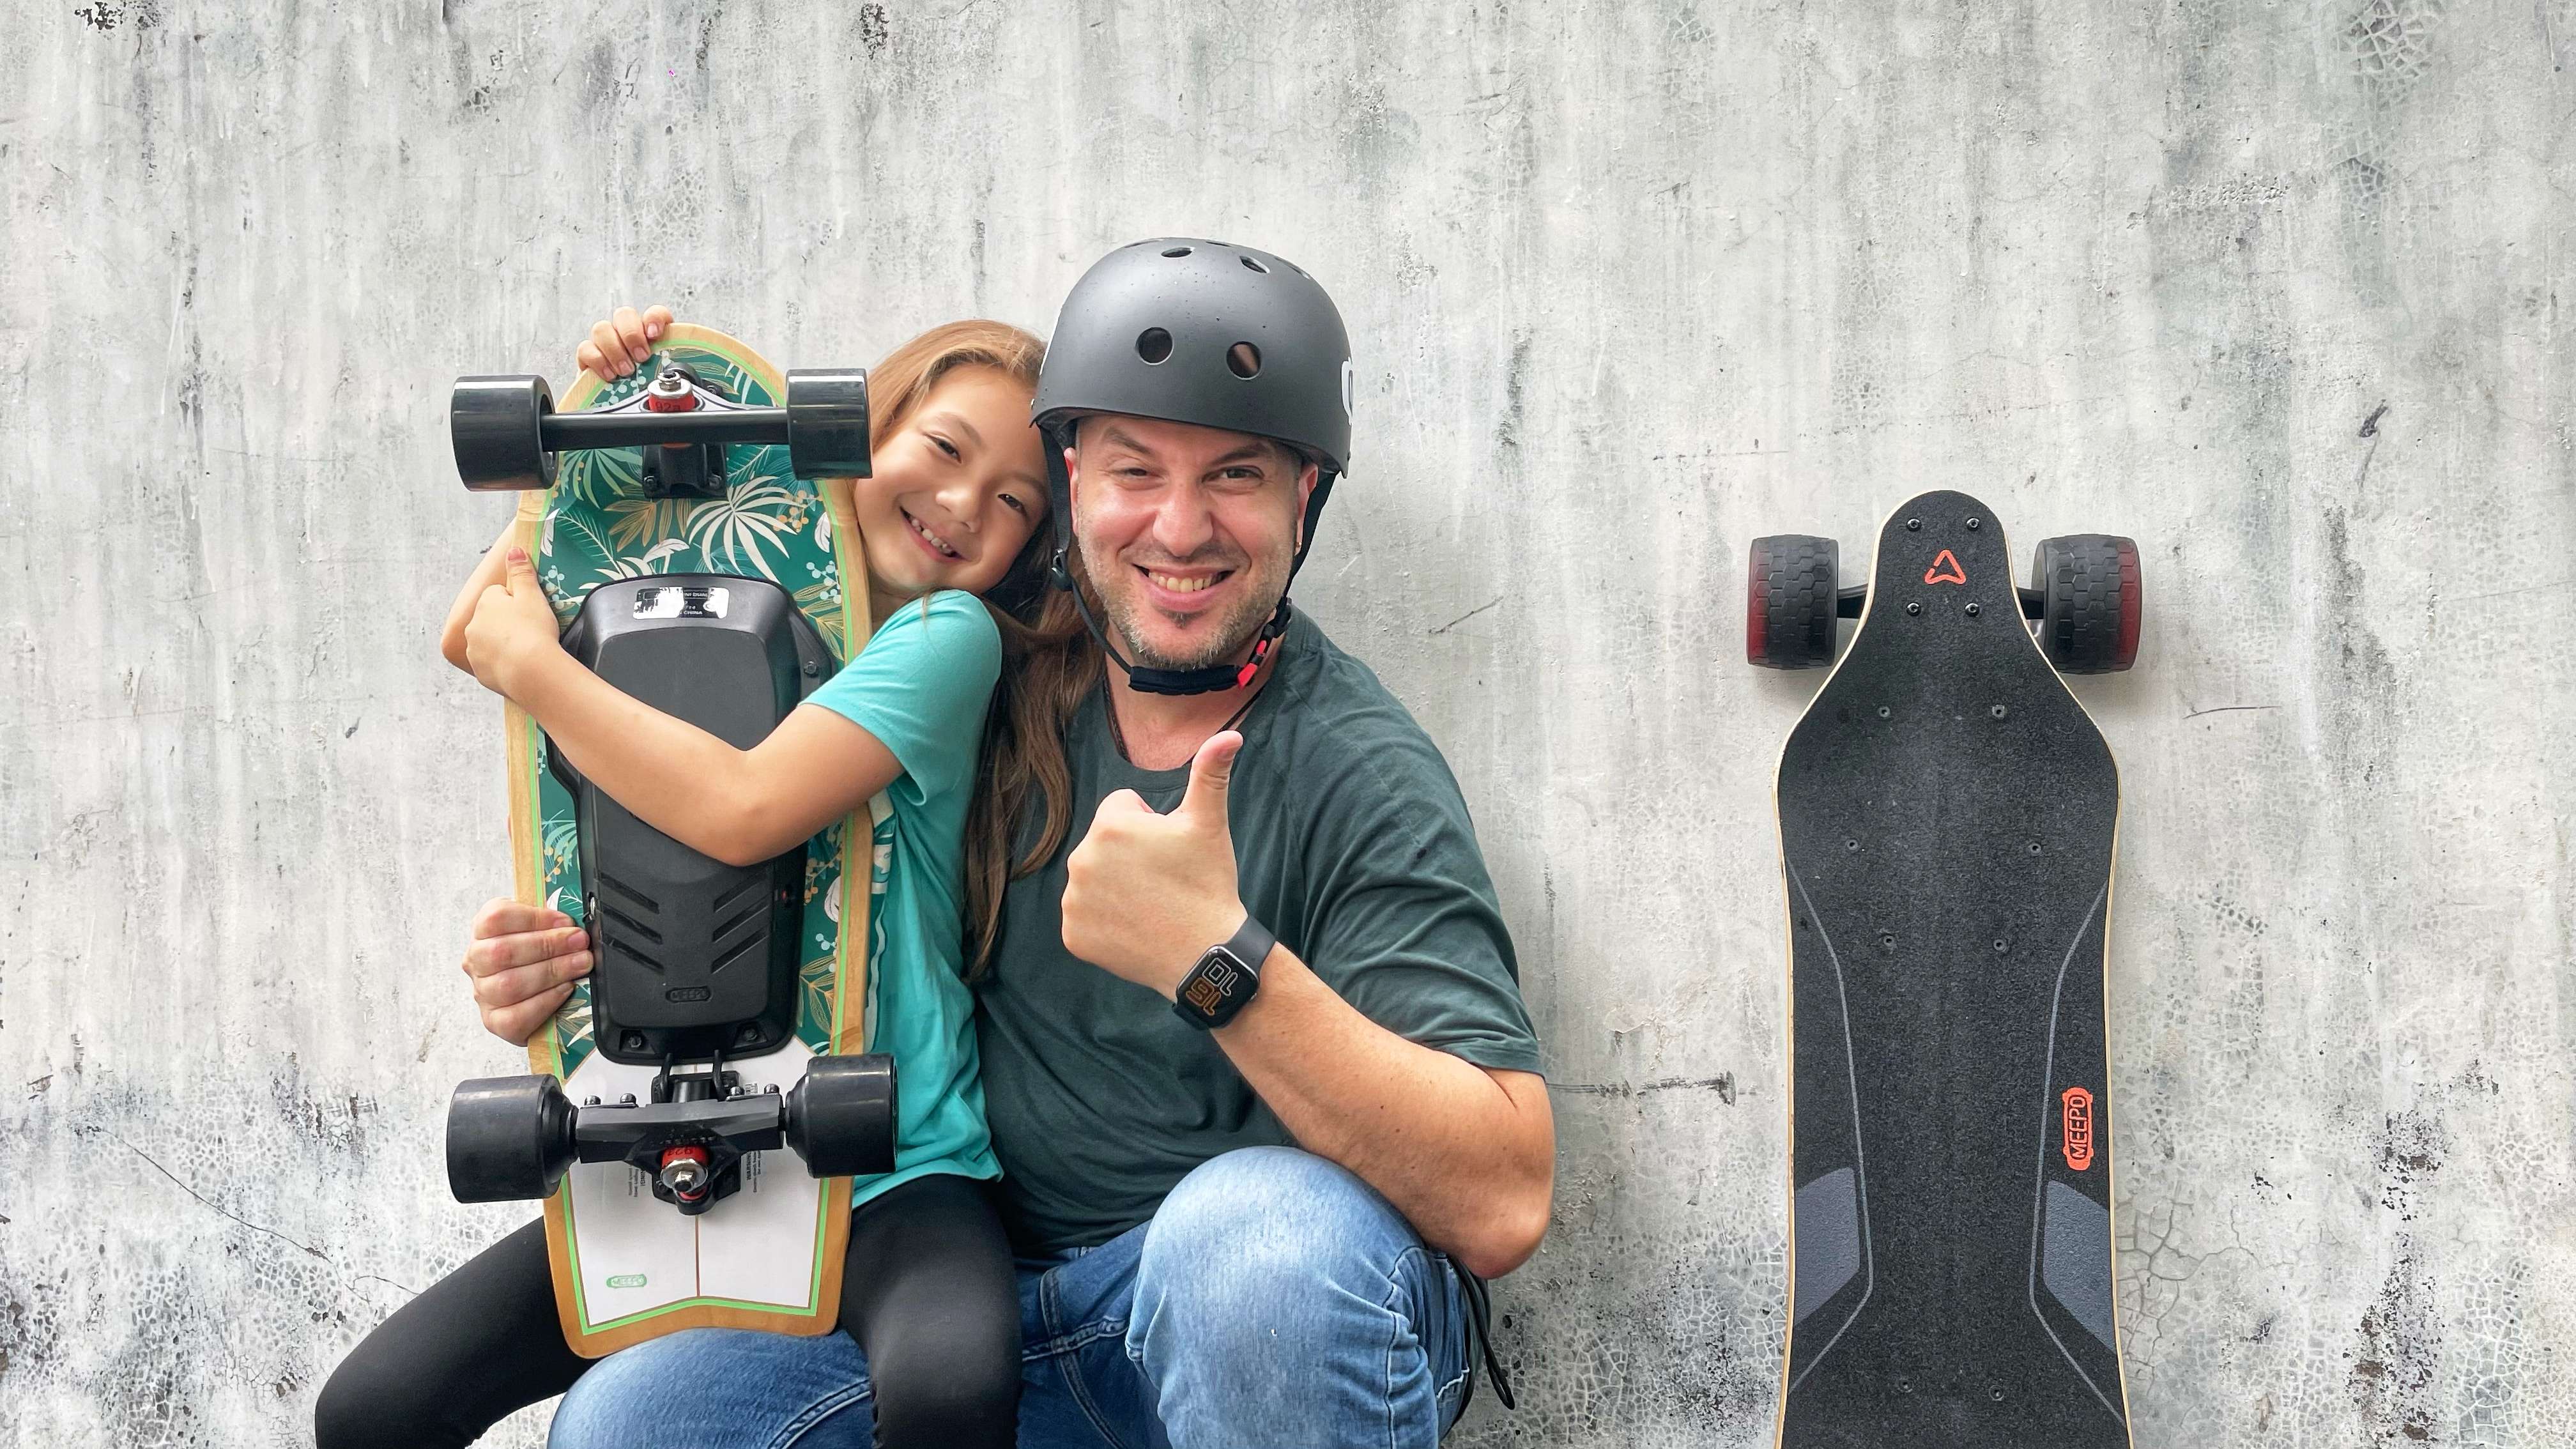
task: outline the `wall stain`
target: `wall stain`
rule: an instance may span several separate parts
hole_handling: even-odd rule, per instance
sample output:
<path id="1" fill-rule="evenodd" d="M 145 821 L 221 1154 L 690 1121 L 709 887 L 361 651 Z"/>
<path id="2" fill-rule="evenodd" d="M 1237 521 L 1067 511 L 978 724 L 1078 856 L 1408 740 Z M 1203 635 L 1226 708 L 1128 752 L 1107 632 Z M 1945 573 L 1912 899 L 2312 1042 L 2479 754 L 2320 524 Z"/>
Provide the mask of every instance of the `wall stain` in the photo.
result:
<path id="1" fill-rule="evenodd" d="M 1549 1090 L 1579 1095 L 1594 1095 L 1626 1098 L 1647 1096 L 1659 1092 L 1680 1089 L 1714 1091 L 1724 1104 L 1733 1105 L 1738 1097 L 1734 1075 L 1730 1072 L 1707 1078 L 1667 1078 L 1642 1084 L 1618 1083 L 1549 1083 Z"/>
<path id="2" fill-rule="evenodd" d="M 2352 1354 L 2347 1383 L 2349 1395 L 2375 1443 L 2394 1444 L 2429 1441 L 2435 1424 L 2434 1385 L 2441 1358 L 2442 1330 L 2433 1285 L 2425 1271 L 2412 1234 L 2400 1234 L 2397 1255 L 2375 1299 L 2359 1323 L 2360 1347 Z"/>

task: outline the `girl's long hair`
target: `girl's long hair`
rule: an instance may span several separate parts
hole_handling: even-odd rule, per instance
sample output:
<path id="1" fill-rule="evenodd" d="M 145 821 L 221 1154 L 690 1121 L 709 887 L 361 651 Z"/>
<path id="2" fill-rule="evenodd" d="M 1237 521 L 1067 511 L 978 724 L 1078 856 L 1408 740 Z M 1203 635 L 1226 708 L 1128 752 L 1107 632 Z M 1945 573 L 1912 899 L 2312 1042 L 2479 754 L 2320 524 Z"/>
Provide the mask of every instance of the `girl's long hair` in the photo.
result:
<path id="1" fill-rule="evenodd" d="M 1071 781 L 1061 733 L 1102 667 L 1069 596 L 1048 586 L 1045 571 L 1057 522 L 1051 518 L 1031 535 L 1002 580 L 984 596 L 1004 643 L 1002 669 L 986 722 L 964 837 L 963 940 L 966 979 L 978 980 L 992 965 L 1006 885 L 1050 860 L 1070 830 Z M 934 327 L 896 348 L 869 375 L 871 436 L 888 439 L 914 414 L 942 377 L 961 367 L 991 367 L 1034 393 L 1045 346 L 1031 333 L 1005 323 L 975 318 Z M 1022 819 L 1036 805 L 1037 827 L 1023 848 L 1014 853 Z"/>

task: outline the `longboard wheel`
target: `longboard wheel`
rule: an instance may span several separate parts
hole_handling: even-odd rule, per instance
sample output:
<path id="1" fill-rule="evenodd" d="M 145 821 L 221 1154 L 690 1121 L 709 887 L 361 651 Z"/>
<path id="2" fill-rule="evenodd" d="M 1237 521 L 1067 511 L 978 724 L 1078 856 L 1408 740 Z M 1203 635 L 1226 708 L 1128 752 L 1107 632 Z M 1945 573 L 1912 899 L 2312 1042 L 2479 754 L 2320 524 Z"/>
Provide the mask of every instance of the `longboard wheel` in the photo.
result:
<path id="1" fill-rule="evenodd" d="M 459 378 L 452 395 L 450 415 L 451 439 L 460 478 L 469 491 L 530 491 L 550 487 L 555 477 L 555 457 L 543 447 L 543 419 L 554 411 L 551 390 L 543 376 L 476 376 Z"/>
<path id="2" fill-rule="evenodd" d="M 1753 541 L 1748 573 L 1746 644 L 1748 662 L 1759 667 L 1794 669 L 1828 666 L 1834 658 L 1839 574 L 1838 544 L 1831 539 L 1800 534 L 1759 537 Z"/>
<path id="3" fill-rule="evenodd" d="M 787 1107 L 787 1139 L 815 1178 L 876 1175 L 893 1170 L 897 1099 L 895 1066 L 890 1054 L 817 1056 L 809 1061 L 803 1080 L 790 1092 Z"/>
<path id="4" fill-rule="evenodd" d="M 2049 662 L 2063 674 L 2094 674 L 2129 670 L 2135 662 L 2141 633 L 2142 583 L 2138 549 L 2128 537 L 2095 534 L 2052 537 L 2039 543 L 2034 559 L 2032 587 L 2042 596 L 2039 643 Z"/>
<path id="5" fill-rule="evenodd" d="M 786 374 L 786 440 L 794 473 L 800 478 L 865 477 L 871 473 L 871 446 L 866 372 L 862 369 L 792 370 Z"/>
<path id="6" fill-rule="evenodd" d="M 556 1078 L 542 1074 L 463 1081 L 453 1092 L 448 1118 L 447 1161 L 451 1191 L 459 1202 L 491 1202 L 548 1198 L 574 1159 L 573 1108 Z"/>

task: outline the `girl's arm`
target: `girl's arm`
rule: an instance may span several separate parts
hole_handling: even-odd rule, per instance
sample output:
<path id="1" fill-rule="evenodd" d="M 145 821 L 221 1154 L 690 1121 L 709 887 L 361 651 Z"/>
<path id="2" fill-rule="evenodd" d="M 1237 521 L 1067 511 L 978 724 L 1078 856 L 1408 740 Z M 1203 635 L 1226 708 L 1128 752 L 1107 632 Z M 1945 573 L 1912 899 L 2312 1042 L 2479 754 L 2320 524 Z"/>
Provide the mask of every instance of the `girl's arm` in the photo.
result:
<path id="1" fill-rule="evenodd" d="M 759 744 L 746 751 L 632 698 L 580 665 L 561 648 L 555 619 L 523 549 L 495 548 L 504 581 L 485 590 L 465 628 L 468 660 L 478 679 L 526 708 L 575 768 L 640 819 L 701 853 L 734 865 L 756 864 L 804 841 L 890 785 L 903 769 L 893 753 L 869 732 L 830 710 L 801 705 Z"/>
<path id="2" fill-rule="evenodd" d="M 466 628 L 485 589 L 501 582 L 507 551 L 514 541 L 518 523 L 515 512 L 499 537 L 478 563 L 453 603 L 442 629 L 440 647 L 443 657 L 458 669 L 471 673 L 466 647 Z"/>

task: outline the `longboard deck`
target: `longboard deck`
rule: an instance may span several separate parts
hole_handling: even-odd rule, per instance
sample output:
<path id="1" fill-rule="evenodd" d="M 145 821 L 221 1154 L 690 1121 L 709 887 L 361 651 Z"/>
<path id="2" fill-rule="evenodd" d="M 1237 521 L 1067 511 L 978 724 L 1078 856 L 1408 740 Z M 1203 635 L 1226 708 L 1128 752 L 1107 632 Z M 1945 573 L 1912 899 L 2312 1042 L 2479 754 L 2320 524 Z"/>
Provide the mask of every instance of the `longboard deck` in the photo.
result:
<path id="1" fill-rule="evenodd" d="M 559 1317 L 568 1345 L 587 1358 L 691 1327 L 749 1327 L 810 1337 L 835 1328 L 849 1219 L 850 1180 L 812 1178 L 792 1151 L 748 1155 L 741 1190 L 694 1218 L 653 1197 L 640 1171 L 623 1164 L 576 1164 L 544 1209 Z M 564 453 L 551 488 L 522 494 L 517 527 L 562 622 L 569 623 L 592 587 L 619 577 L 684 572 L 745 574 L 781 584 L 817 627 L 839 662 L 851 658 L 870 634 L 867 582 L 846 479 L 796 479 L 783 446 L 729 447 L 726 496 L 702 501 L 644 498 L 635 449 Z M 876 835 L 888 815 L 884 797 L 817 837 L 810 847 L 797 1036 L 769 1056 L 727 1059 L 749 1088 L 792 1089 L 811 1055 L 864 1052 L 869 1034 L 867 942 Z M 582 919 L 579 848 L 571 798 L 546 767 L 543 736 L 531 718 L 513 704 L 506 710 L 515 895 Z M 672 326 L 651 361 L 617 381 L 586 372 L 556 405 L 566 412 L 619 403 L 649 383 L 664 355 L 676 356 L 736 401 L 761 406 L 783 402 L 783 376 L 748 346 L 711 328 Z M 591 1041 L 590 985 L 585 980 L 527 1046 L 531 1070 L 560 1076 L 571 1098 L 646 1096 L 655 1068 L 609 1061 Z"/>
<path id="2" fill-rule="evenodd" d="M 1901 504 L 1880 529 L 1867 603 L 1852 643 L 1785 744 L 1776 785 L 1791 947 L 1791 1314 L 1776 1442 L 1783 1449 L 2129 1449 L 2113 1287 L 2111 1123 L 2103 981 L 2120 790 L 2109 746 L 2027 633 L 2001 528 L 1991 511 L 1963 493 L 1935 491 Z"/>

